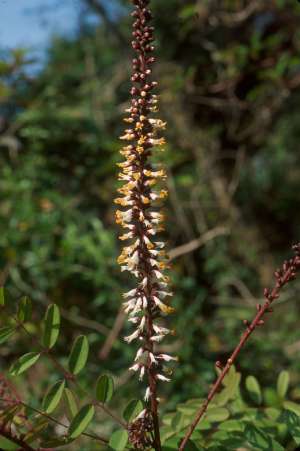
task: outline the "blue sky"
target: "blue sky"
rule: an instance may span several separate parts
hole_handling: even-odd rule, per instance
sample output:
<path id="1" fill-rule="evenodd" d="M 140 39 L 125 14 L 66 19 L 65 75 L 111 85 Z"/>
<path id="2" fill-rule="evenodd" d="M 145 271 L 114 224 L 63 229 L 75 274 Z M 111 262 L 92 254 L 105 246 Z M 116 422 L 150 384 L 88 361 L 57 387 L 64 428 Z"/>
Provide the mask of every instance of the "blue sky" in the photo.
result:
<path id="1" fill-rule="evenodd" d="M 29 47 L 33 51 L 44 50 L 49 42 L 49 38 L 52 34 L 59 33 L 70 33 L 76 24 L 76 19 L 79 5 L 77 0 L 0 0 L 0 48 L 3 49 L 13 48 L 17 46 Z"/>

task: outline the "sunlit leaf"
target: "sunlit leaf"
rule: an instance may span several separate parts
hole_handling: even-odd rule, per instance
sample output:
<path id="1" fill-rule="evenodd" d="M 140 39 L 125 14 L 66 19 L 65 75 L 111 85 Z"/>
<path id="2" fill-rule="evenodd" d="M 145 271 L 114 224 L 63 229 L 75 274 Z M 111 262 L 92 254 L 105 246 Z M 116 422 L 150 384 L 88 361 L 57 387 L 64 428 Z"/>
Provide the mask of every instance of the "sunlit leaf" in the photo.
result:
<path id="1" fill-rule="evenodd" d="M 281 399 L 285 398 L 288 388 L 290 379 L 288 371 L 281 371 L 278 377 L 277 382 L 277 391 L 278 395 Z"/>
<path id="2" fill-rule="evenodd" d="M 127 406 L 126 407 L 123 413 L 123 416 L 126 422 L 130 423 L 131 422 L 141 413 L 144 408 L 142 401 L 133 399 L 135 400 L 131 400 Z"/>
<path id="3" fill-rule="evenodd" d="M 35 364 L 38 360 L 40 356 L 40 353 L 35 352 L 32 352 L 25 354 L 18 359 L 11 367 L 9 371 L 12 376 L 17 376 L 21 374 L 27 370 Z"/>
<path id="4" fill-rule="evenodd" d="M 65 386 L 65 380 L 61 381 L 59 381 L 54 384 L 48 391 L 45 396 L 42 403 L 43 411 L 49 414 L 55 410 L 61 399 Z"/>
<path id="5" fill-rule="evenodd" d="M 222 407 L 215 407 L 208 410 L 205 418 L 206 418 L 207 421 L 214 422 L 222 422 L 229 418 L 230 415 L 228 410 L 226 408 Z"/>
<path id="6" fill-rule="evenodd" d="M 19 302 L 18 308 L 17 317 L 20 322 L 25 322 L 30 321 L 32 312 L 32 304 L 30 300 L 27 296 L 24 296 Z"/>
<path id="7" fill-rule="evenodd" d="M 69 359 L 68 363 L 69 367 L 69 369 L 72 373 L 76 375 L 77 374 L 85 367 L 87 361 L 89 350 L 89 344 L 87 339 L 86 336 L 80 335 L 82 336 L 77 337 L 73 345 Z"/>
<path id="8" fill-rule="evenodd" d="M 295 403 L 296 402 L 289 401 L 285 401 L 283 404 L 284 408 L 291 411 L 295 413 L 299 416 L 300 416 L 300 405 Z"/>
<path id="9" fill-rule="evenodd" d="M 96 389 L 96 397 L 98 401 L 104 403 L 109 402 L 113 395 L 114 389 L 114 382 L 112 377 L 107 375 L 103 375 L 101 376 L 100 376 L 97 382 Z"/>
<path id="10" fill-rule="evenodd" d="M 58 306 L 52 303 L 47 309 L 44 321 L 44 326 L 43 343 L 46 348 L 51 349 L 55 344 L 57 340 L 59 335 L 60 323 L 60 314 Z"/>
<path id="11" fill-rule="evenodd" d="M 92 420 L 94 416 L 95 412 L 94 406 L 89 404 L 81 408 L 72 421 L 69 427 L 68 434 L 71 439 L 74 439 L 80 436 L 86 429 Z"/>
<path id="12" fill-rule="evenodd" d="M 262 395 L 259 383 L 255 377 L 250 375 L 246 379 L 246 387 L 253 401 L 257 404 L 261 404 L 262 400 Z"/>
<path id="13" fill-rule="evenodd" d="M 11 338 L 11 336 L 15 333 L 15 329 L 14 327 L 6 326 L 8 327 L 1 328 L 0 331 L 0 344 L 4 343 L 5 342 Z"/>
<path id="14" fill-rule="evenodd" d="M 64 395 L 66 402 L 71 418 L 75 417 L 75 416 L 78 412 L 78 407 L 77 402 L 75 396 L 72 391 L 68 388 L 65 388 L 64 393 Z"/>
<path id="15" fill-rule="evenodd" d="M 4 451 L 14 451 L 20 449 L 19 445 L 17 445 L 9 440 L 3 437 L 0 437 L 0 449 Z"/>
<path id="16" fill-rule="evenodd" d="M 285 410 L 282 415 L 280 419 L 287 425 L 288 431 L 290 433 L 297 444 L 298 445 L 300 445 L 300 417 L 294 412 L 290 410 Z"/>
<path id="17" fill-rule="evenodd" d="M 110 438 L 109 445 L 113 450 L 119 451 L 123 451 L 125 448 L 127 444 L 128 440 L 128 434 L 126 430 L 117 430 L 112 434 Z"/>
<path id="18" fill-rule="evenodd" d="M 283 447 L 270 436 L 268 435 L 262 430 L 250 424 L 248 424 L 245 429 L 244 434 L 245 437 L 251 446 L 252 445 L 255 449 L 267 451 L 273 450 L 271 451 L 284 451 Z"/>
<path id="19" fill-rule="evenodd" d="M 4 287 L 0 287 L 0 306 L 4 306 L 5 304 L 5 296 Z"/>

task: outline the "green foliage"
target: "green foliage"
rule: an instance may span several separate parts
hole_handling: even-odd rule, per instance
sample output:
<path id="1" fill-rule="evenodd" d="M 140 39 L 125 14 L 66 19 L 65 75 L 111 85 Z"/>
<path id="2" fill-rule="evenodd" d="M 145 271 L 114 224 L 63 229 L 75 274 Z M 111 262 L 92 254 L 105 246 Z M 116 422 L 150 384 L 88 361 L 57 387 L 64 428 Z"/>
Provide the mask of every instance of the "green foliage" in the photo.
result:
<path id="1" fill-rule="evenodd" d="M 71 439 L 75 439 L 81 435 L 86 429 L 89 425 L 90 423 L 93 419 L 95 413 L 95 409 L 93 405 L 86 405 L 80 409 L 73 419 L 69 427 L 68 434 Z"/>
<path id="2" fill-rule="evenodd" d="M 178 449 L 178 438 L 196 411 L 214 378 L 211 362 L 230 353 L 241 331 L 241 321 L 252 316 L 263 286 L 269 285 L 273 269 L 286 254 L 291 242 L 299 239 L 299 218 L 296 213 L 300 194 L 299 153 L 299 5 L 295 0 L 264 2 L 252 13 L 252 2 L 169 1 L 152 0 L 158 39 L 161 116 L 168 121 L 168 146 L 160 158 L 168 166 L 170 197 L 167 206 L 167 238 L 170 249 L 192 242 L 205 243 L 192 252 L 174 259 L 172 274 L 176 312 L 171 325 L 178 333 L 172 345 L 181 358 L 170 385 L 160 387 L 163 409 L 173 413 L 164 415 L 164 449 Z M 100 390 L 100 402 L 110 402 L 113 409 L 120 411 L 137 392 L 137 384 L 131 379 L 123 385 L 124 374 L 133 353 L 120 337 L 116 339 L 106 359 L 100 361 L 99 353 L 114 325 L 126 280 L 120 275 L 115 262 L 118 251 L 112 199 L 116 186 L 115 177 L 121 109 L 128 99 L 128 62 L 130 57 L 103 20 L 90 19 L 90 11 L 81 14 L 80 25 L 72 37 L 57 37 L 52 42 L 40 71 L 28 71 L 32 55 L 22 48 L 0 53 L 0 248 L 1 286 L 7 275 L 7 290 L 0 288 L 0 317 L 1 368 L 23 355 L 12 367 L 12 375 L 24 374 L 19 388 L 33 407 L 38 407 L 35 391 L 46 392 L 45 379 L 52 389 L 65 376 L 43 356 L 27 381 L 26 372 L 39 358 L 29 336 L 8 317 L 7 308 L 12 309 L 21 295 L 29 296 L 34 302 L 34 313 L 28 299 L 20 298 L 15 316 L 35 336 L 44 338 L 44 347 L 75 375 L 80 374 L 81 390 L 69 380 L 56 410 L 72 421 L 85 401 L 82 394 L 93 385 L 99 373 L 112 373 L 121 381 L 117 396 L 110 399 L 111 388 Z M 239 366 L 249 375 L 241 385 L 241 374 L 232 370 L 189 444 L 192 449 L 226 450 L 267 445 L 293 449 L 299 444 L 299 365 L 297 357 L 300 336 L 299 305 L 290 302 L 299 293 L 299 281 L 288 290 L 265 327 L 255 335 L 240 356 Z M 110 0 L 112 20 L 124 34 L 124 43 L 129 42 L 128 1 Z M 52 440 L 53 428 L 42 430 L 44 448 L 91 449 L 84 436 L 74 444 L 63 438 Z M 60 308 L 64 329 L 58 342 L 58 325 L 54 323 L 54 306 L 41 325 L 41 309 L 52 303 Z M 101 416 L 98 428 L 109 438 L 113 429 L 112 421 Z M 124 447 L 125 433 L 115 432 L 116 446 Z M 77 333 L 86 334 L 75 341 L 70 357 L 66 352 Z M 17 411 L 5 412 L 19 427 Z M 212 239 L 207 239 L 206 232 L 225 228 Z M 30 420 L 36 421 L 37 412 L 27 410 Z M 276 386 L 273 376 L 286 368 L 279 376 Z M 205 441 L 206 434 L 212 437 L 210 444 Z"/>
<path id="3" fill-rule="evenodd" d="M 17 315 L 17 319 L 21 322 L 26 322 L 31 320 L 32 312 L 32 304 L 30 300 L 27 296 L 23 296 L 19 302 Z"/>
<path id="4" fill-rule="evenodd" d="M 40 357 L 41 354 L 38 352 L 31 352 L 26 354 L 25 354 L 18 359 L 11 367 L 9 371 L 12 376 L 17 376 L 28 370 L 30 368 L 37 362 Z"/>
<path id="5" fill-rule="evenodd" d="M 8 326 L 0 329 L 0 344 L 1 344 L 10 339 L 15 332 L 15 328 L 10 326 Z"/>
<path id="6" fill-rule="evenodd" d="M 81 335 L 77 337 L 73 345 L 69 358 L 68 362 L 69 370 L 76 376 L 85 366 L 88 358 L 89 350 L 89 344 L 86 336 Z"/>
<path id="7" fill-rule="evenodd" d="M 0 306 L 4 306 L 5 304 L 5 296 L 4 287 L 0 287 Z"/>
<path id="8" fill-rule="evenodd" d="M 75 417 L 78 412 L 78 405 L 74 394 L 70 389 L 66 387 L 64 391 L 64 395 L 66 400 L 67 407 L 71 418 Z"/>
<path id="9" fill-rule="evenodd" d="M 48 414 L 52 413 L 56 408 L 58 405 L 62 397 L 65 387 L 65 380 L 61 381 L 59 381 L 55 383 L 52 387 L 50 387 L 43 400 L 42 407 L 43 407 L 43 411 L 47 413 Z"/>
<path id="10" fill-rule="evenodd" d="M 103 375 L 99 377 L 99 378 L 96 385 L 96 397 L 98 401 L 102 403 L 106 403 L 110 401 L 113 395 L 114 391 L 114 382 L 112 377 L 107 375 Z"/>
<path id="11" fill-rule="evenodd" d="M 118 431 L 113 432 L 109 441 L 109 444 L 110 448 L 116 451 L 123 451 L 125 448 L 127 444 L 128 440 L 128 435 L 127 431 L 122 430 L 118 430 Z"/>
<path id="12" fill-rule="evenodd" d="M 209 406 L 204 418 L 198 425 L 190 440 L 190 449 L 233 450 L 240 448 L 247 450 L 272 450 L 281 451 L 286 449 L 287 444 L 294 450 L 299 440 L 300 410 L 297 415 L 292 408 L 287 407 L 290 402 L 282 398 L 279 405 L 276 400 L 271 406 L 262 403 L 264 390 L 259 386 L 257 380 L 252 376 L 247 376 L 245 383 L 246 389 L 245 393 L 240 385 L 240 378 L 234 394 L 230 399 L 225 393 L 239 374 L 235 369 L 231 367 L 231 373 L 224 378 L 222 391 L 215 397 Z M 195 415 L 203 403 L 203 399 L 193 399 L 177 406 L 176 412 L 168 413 L 164 416 L 162 432 L 163 446 L 165 450 L 173 450 L 178 449 L 178 444 Z M 223 408 L 224 399 L 228 400 Z M 283 380 L 281 374 L 279 379 Z M 299 409 L 299 404 L 295 404 Z"/>
<path id="13" fill-rule="evenodd" d="M 48 307 L 44 320 L 44 325 L 43 344 L 47 349 L 51 349 L 55 344 L 57 340 L 59 335 L 60 323 L 60 314 L 59 309 L 54 303 Z"/>
<path id="14" fill-rule="evenodd" d="M 142 411 L 144 408 L 144 407 L 143 403 L 139 400 L 131 400 L 127 406 L 126 407 L 123 413 L 123 417 L 127 423 L 129 423 L 133 421 Z"/>
<path id="15" fill-rule="evenodd" d="M 257 404 L 261 404 L 262 400 L 262 395 L 260 386 L 257 380 L 254 376 L 248 376 L 246 379 L 246 387 L 253 401 Z"/>
<path id="16" fill-rule="evenodd" d="M 277 392 L 279 397 L 281 398 L 285 398 L 285 396 L 286 396 L 289 384 L 289 375 L 288 371 L 283 371 L 279 374 L 277 382 Z"/>

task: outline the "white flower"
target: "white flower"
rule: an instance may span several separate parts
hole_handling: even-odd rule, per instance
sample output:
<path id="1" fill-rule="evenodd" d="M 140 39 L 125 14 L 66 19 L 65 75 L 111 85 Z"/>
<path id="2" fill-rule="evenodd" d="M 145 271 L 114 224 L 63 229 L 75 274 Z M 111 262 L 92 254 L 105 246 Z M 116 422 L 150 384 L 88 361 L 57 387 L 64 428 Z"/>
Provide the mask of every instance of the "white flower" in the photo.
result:
<path id="1" fill-rule="evenodd" d="M 146 277 L 144 277 L 141 283 L 142 288 L 145 288 L 146 287 L 148 282 L 148 278 Z"/>
<path id="2" fill-rule="evenodd" d="M 137 331 L 134 331 L 134 333 L 124 338 L 125 341 L 129 343 L 136 339 L 139 335 L 140 331 L 139 330 L 135 330 Z"/>
<path id="3" fill-rule="evenodd" d="M 156 357 L 159 359 L 163 360 L 167 362 L 173 361 L 177 361 L 178 360 L 177 357 L 173 357 L 169 355 L 165 354 L 160 354 Z"/>
<path id="4" fill-rule="evenodd" d="M 144 418 L 145 415 L 147 411 L 147 409 L 144 409 L 135 419 L 134 421 L 136 421 L 140 419 Z"/>
<path id="5" fill-rule="evenodd" d="M 136 356 L 134 360 L 136 361 L 140 359 L 144 353 L 144 349 L 143 348 L 139 348 L 139 350 L 137 352 Z"/>
<path id="6" fill-rule="evenodd" d="M 167 378 L 164 376 L 160 374 L 157 374 L 157 379 L 158 379 L 165 382 L 168 382 L 172 379 Z"/>
<path id="7" fill-rule="evenodd" d="M 168 296 L 173 296 L 173 293 L 164 291 L 157 291 L 157 294 L 162 298 L 164 298 Z"/>
<path id="8" fill-rule="evenodd" d="M 145 310 L 147 308 L 148 304 L 147 298 L 144 296 L 143 297 L 143 309 Z"/>
<path id="9" fill-rule="evenodd" d="M 152 354 L 154 353 L 149 352 L 149 356 L 150 358 L 151 364 L 157 365 L 158 363 L 154 355 Z"/>
<path id="10" fill-rule="evenodd" d="M 144 328 L 146 319 L 145 316 L 143 316 L 140 323 L 139 328 L 141 330 L 145 329 Z"/>
<path id="11" fill-rule="evenodd" d="M 150 336 L 150 340 L 155 342 L 159 342 L 163 340 L 164 336 L 162 335 L 155 335 L 151 337 Z"/>
<path id="12" fill-rule="evenodd" d="M 140 371 L 139 380 L 142 380 L 144 376 L 145 372 L 145 368 L 146 367 L 142 366 Z"/>
<path id="13" fill-rule="evenodd" d="M 158 334 L 162 334 L 166 335 L 172 332 L 168 329 L 157 325 L 153 323 L 153 327 L 154 331 Z"/>
<path id="14" fill-rule="evenodd" d="M 139 364 L 135 364 L 129 368 L 130 371 L 134 371 L 135 372 L 139 370 L 140 366 Z"/>
<path id="15" fill-rule="evenodd" d="M 148 386 L 145 393 L 144 400 L 145 402 L 149 401 L 151 394 L 150 386 L 149 388 Z"/>
<path id="16" fill-rule="evenodd" d="M 137 294 L 137 289 L 135 289 L 137 288 L 133 289 L 128 292 L 123 294 L 123 297 L 126 298 L 130 297 L 135 296 L 136 292 Z"/>

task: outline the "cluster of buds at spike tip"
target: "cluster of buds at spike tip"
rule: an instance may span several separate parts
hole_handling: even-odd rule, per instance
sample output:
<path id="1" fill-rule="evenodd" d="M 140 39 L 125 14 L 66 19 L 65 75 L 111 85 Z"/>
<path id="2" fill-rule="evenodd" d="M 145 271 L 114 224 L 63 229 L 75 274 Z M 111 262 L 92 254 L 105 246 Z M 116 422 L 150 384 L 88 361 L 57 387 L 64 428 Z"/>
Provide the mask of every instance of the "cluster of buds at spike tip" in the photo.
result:
<path id="1" fill-rule="evenodd" d="M 146 389 L 145 400 L 149 400 L 153 394 L 153 386 L 158 380 L 169 381 L 160 371 L 164 363 L 176 359 L 162 352 L 158 352 L 156 343 L 160 343 L 163 338 L 172 332 L 161 325 L 160 317 L 172 312 L 173 308 L 168 305 L 168 299 L 171 295 L 168 288 L 169 279 L 164 272 L 168 269 L 167 258 L 164 249 L 165 243 L 155 237 L 163 230 L 164 216 L 161 211 L 161 201 L 167 197 L 167 190 L 158 187 L 166 177 L 165 171 L 159 166 L 154 166 L 150 159 L 153 153 L 164 148 L 165 141 L 160 134 L 166 125 L 162 120 L 155 118 L 158 108 L 158 97 L 152 92 L 158 84 L 151 79 L 152 67 L 155 60 L 153 56 L 153 27 L 149 25 L 152 16 L 148 6 L 150 0 L 132 0 L 136 10 L 131 14 L 134 18 L 132 46 L 136 54 L 133 60 L 133 67 L 131 95 L 131 106 L 126 111 L 129 115 L 124 119 L 128 126 L 121 138 L 126 144 L 119 153 L 126 159 L 117 165 L 121 168 L 119 179 L 124 185 L 117 191 L 122 195 L 114 201 L 123 208 L 116 211 L 116 221 L 126 232 L 119 238 L 123 241 L 130 240 L 129 244 L 124 247 L 118 259 L 122 271 L 128 271 L 136 277 L 136 287 L 123 295 L 125 299 L 124 308 L 135 328 L 134 332 L 124 339 L 129 343 L 137 339 L 139 345 L 134 364 L 129 370 L 138 372 L 141 381 L 146 373 L 153 380 Z"/>

